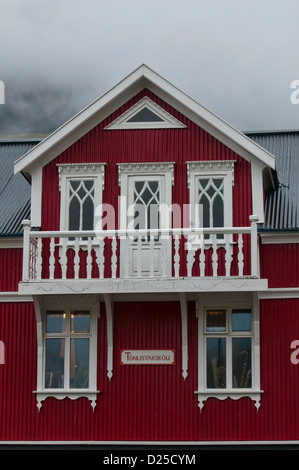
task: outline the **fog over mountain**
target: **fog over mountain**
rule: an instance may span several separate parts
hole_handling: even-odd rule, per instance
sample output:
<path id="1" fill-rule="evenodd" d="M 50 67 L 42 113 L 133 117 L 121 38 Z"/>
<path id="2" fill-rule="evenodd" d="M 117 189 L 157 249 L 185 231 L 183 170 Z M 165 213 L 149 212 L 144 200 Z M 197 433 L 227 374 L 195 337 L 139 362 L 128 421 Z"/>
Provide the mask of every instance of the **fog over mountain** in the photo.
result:
<path id="1" fill-rule="evenodd" d="M 299 129 L 299 105 L 291 102 L 291 83 L 299 78 L 299 61 L 298 56 L 299 30 L 298 26 L 299 4 L 297 0 L 218 0 L 150 0 L 57 0 L 0 0 L 0 78 L 5 84 L 5 104 L 0 104 L 0 135 L 49 133 L 116 84 L 140 65 L 144 63 L 203 105 L 240 130 L 262 130 Z"/>

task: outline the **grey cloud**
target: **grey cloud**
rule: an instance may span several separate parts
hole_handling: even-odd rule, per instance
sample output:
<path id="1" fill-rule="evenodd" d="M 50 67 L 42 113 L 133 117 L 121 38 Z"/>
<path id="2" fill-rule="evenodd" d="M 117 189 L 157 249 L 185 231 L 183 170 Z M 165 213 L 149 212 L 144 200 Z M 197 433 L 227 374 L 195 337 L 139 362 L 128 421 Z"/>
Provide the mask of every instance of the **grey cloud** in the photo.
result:
<path id="1" fill-rule="evenodd" d="M 298 19 L 299 5 L 296 0 L 254 0 L 250 2 L 237 0 L 188 0 L 184 2 L 176 0 L 109 0 L 0 0 L 0 78 L 6 84 L 6 104 L 0 108 L 0 134 L 50 132 L 73 114 L 98 97 L 142 63 L 147 64 L 192 97 L 241 130 L 298 128 L 299 107 L 290 102 L 290 82 L 299 78 L 297 45 L 299 41 Z"/>

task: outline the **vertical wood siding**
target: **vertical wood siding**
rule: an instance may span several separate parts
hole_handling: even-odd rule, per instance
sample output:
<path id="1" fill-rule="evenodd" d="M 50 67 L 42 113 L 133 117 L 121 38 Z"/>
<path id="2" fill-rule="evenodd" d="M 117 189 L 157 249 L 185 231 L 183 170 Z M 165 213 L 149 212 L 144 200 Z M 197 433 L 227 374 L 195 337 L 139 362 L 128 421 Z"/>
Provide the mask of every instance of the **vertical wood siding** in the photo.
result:
<path id="1" fill-rule="evenodd" d="M 117 209 L 119 191 L 117 163 L 127 162 L 166 161 L 175 162 L 174 169 L 173 203 L 186 205 L 189 201 L 189 193 L 187 185 L 187 174 L 186 161 L 199 160 L 237 160 L 235 167 L 235 184 L 233 190 L 233 222 L 235 226 L 249 226 L 249 217 L 252 213 L 251 204 L 251 187 L 250 164 L 206 132 L 158 98 L 149 91 L 145 90 L 139 94 L 67 149 L 43 169 L 43 197 L 42 230 L 55 230 L 59 228 L 60 196 L 58 186 L 58 176 L 57 163 L 98 162 L 106 162 L 105 189 L 103 195 L 103 203 L 110 203 Z M 187 129 L 127 130 L 103 130 L 108 124 L 144 96 L 148 96 L 186 125 Z"/>
<path id="2" fill-rule="evenodd" d="M 0 249 L 0 292 L 9 291 L 18 291 L 18 284 L 21 279 L 22 275 L 23 249 L 19 248 L 9 248 L 7 249 Z"/>
<path id="3" fill-rule="evenodd" d="M 189 367 L 187 380 L 183 380 L 181 372 L 181 342 L 180 311 L 178 302 L 153 303 L 115 303 L 114 373 L 110 382 L 106 376 L 106 324 L 105 309 L 102 307 L 98 327 L 99 331 L 98 354 L 98 388 L 100 392 L 94 413 L 87 398 L 75 400 L 65 399 L 61 401 L 51 398 L 46 399 L 39 413 L 36 405 L 34 393 L 36 382 L 36 332 L 34 308 L 30 303 L 0 304 L 0 338 L 5 344 L 5 364 L 0 366 L 0 441 L 39 441 L 80 440 L 105 441 L 132 440 L 166 441 L 285 440 L 299 439 L 299 405 L 298 401 L 299 365 L 293 365 L 290 360 L 290 344 L 295 339 L 299 339 L 299 300 L 261 300 L 261 386 L 264 391 L 258 412 L 250 399 L 244 398 L 237 401 L 209 399 L 200 413 L 194 392 L 197 388 L 197 333 L 194 302 L 189 302 Z M 120 350 L 124 348 L 175 348 L 175 366 L 121 366 Z"/>
<path id="4" fill-rule="evenodd" d="M 299 284 L 299 272 L 298 268 L 299 264 L 299 244 L 293 243 L 287 243 L 285 244 L 277 244 L 261 245 L 260 255 L 261 271 L 261 277 L 268 279 L 268 288 L 283 287 L 297 287 Z"/>

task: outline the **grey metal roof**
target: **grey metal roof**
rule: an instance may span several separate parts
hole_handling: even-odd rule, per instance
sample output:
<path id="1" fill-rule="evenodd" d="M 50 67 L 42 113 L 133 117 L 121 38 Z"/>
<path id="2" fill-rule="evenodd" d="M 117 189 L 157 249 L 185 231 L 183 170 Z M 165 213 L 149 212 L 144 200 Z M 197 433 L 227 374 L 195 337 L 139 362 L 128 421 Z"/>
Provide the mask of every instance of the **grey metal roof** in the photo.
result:
<path id="1" fill-rule="evenodd" d="M 30 184 L 21 173 L 14 176 L 14 162 L 38 143 L 40 140 L 26 139 L 28 140 L 0 140 L 0 236 L 22 234 L 22 220 L 30 217 Z"/>
<path id="2" fill-rule="evenodd" d="M 276 170 L 278 182 L 275 189 L 271 189 L 267 191 L 265 199 L 265 221 L 263 227 L 264 229 L 279 230 L 295 230 L 299 229 L 299 131 L 280 131 L 266 132 L 246 133 L 247 136 L 274 155 L 276 160 Z"/>

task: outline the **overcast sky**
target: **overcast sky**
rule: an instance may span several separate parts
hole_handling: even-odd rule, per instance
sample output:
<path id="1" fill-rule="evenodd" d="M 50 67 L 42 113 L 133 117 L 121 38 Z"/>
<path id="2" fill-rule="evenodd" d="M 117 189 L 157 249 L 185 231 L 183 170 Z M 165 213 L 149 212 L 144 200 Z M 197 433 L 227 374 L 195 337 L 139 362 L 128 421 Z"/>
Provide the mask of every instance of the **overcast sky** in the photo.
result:
<path id="1" fill-rule="evenodd" d="M 299 129 L 299 106 L 291 103 L 291 82 L 299 79 L 299 0 L 293 0 L 96 0 L 0 0 L 0 78 L 5 84 L 5 104 L 0 106 L 0 134 L 51 132 L 63 122 L 113 86 L 140 65 L 144 63 L 203 105 L 240 130 L 266 130 Z"/>

